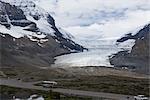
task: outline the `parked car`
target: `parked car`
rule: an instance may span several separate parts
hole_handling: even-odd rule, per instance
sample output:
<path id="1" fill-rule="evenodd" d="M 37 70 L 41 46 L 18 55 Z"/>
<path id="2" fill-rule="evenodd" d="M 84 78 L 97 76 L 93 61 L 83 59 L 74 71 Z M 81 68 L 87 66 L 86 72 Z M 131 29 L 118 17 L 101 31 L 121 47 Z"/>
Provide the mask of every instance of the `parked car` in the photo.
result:
<path id="1" fill-rule="evenodd" d="M 136 95 L 138 96 L 134 96 L 134 100 L 148 100 L 148 97 L 146 97 L 143 95 Z"/>

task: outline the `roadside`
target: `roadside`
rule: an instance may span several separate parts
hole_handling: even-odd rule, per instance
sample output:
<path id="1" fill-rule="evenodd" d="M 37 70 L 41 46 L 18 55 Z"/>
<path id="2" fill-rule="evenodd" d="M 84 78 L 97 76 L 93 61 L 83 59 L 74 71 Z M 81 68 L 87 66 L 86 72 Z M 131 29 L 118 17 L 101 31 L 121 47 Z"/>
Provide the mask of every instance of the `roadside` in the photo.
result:
<path id="1" fill-rule="evenodd" d="M 33 90 L 44 91 L 48 92 L 51 91 L 64 94 L 65 95 L 78 96 L 91 97 L 102 98 L 106 98 L 111 99 L 118 100 L 122 99 L 120 100 L 126 100 L 127 97 L 131 98 L 128 100 L 133 100 L 133 96 L 127 95 L 116 94 L 108 93 L 92 92 L 88 91 L 74 90 L 69 89 L 55 88 L 46 88 L 38 86 L 35 86 L 31 83 L 33 82 L 23 82 L 12 79 L 1 79 L 0 83 L 1 87 L 2 85 L 14 87 L 18 88 L 29 89 Z"/>
<path id="2" fill-rule="evenodd" d="M 61 93 L 50 91 L 52 90 L 48 91 L 38 90 L 33 89 L 21 88 L 8 86 L 4 85 L 0 85 L 1 92 L 0 95 L 0 100 L 15 100 L 13 99 L 20 100 L 91 100 L 93 99 L 89 97 L 79 96 L 65 95 Z M 106 99 L 102 99 L 100 100 L 104 100 Z"/>
<path id="3" fill-rule="evenodd" d="M 128 100 L 133 100 L 133 96 L 129 95 L 125 95 L 113 93 L 97 92 L 93 92 L 93 90 L 91 90 L 86 91 L 87 88 L 86 85 L 84 85 L 82 83 L 83 79 L 82 82 L 80 79 L 81 83 L 82 84 L 80 87 L 79 85 L 77 82 L 68 80 L 70 82 L 69 85 L 71 86 L 73 85 L 73 88 L 67 86 L 66 83 L 62 83 L 60 81 L 57 81 L 61 83 L 58 84 L 58 87 L 56 86 L 56 88 L 45 88 L 41 86 L 35 86 L 34 84 L 39 82 L 40 81 L 36 82 L 23 82 L 20 80 L 13 79 L 9 79 L 1 78 L 0 81 L 0 85 L 4 85 L 14 87 L 28 89 L 34 90 L 47 91 L 45 92 L 51 91 L 61 93 L 65 95 L 78 96 L 76 97 L 81 96 L 90 97 L 103 98 L 107 98 L 117 100 L 127 100 L 127 96 L 128 98 Z M 60 88 L 59 87 L 60 86 L 59 84 L 60 84 L 64 85 L 64 87 Z M 82 90 L 75 90 L 80 88 L 76 88 L 76 86 L 77 86 L 81 88 L 80 89 Z M 65 87 L 65 84 L 68 88 L 64 89 Z M 82 86 L 82 85 L 85 87 L 84 90 Z M 89 86 L 88 86 L 90 90 L 91 87 Z M 75 83 L 73 84 L 71 85 L 70 83 Z M 130 87 L 128 88 L 132 91 L 130 88 Z M 99 84 L 100 86 L 102 85 L 100 84 Z M 68 89 L 69 87 L 71 89 Z M 95 87 L 98 88 L 100 87 Z M 140 92 L 142 93 L 141 90 Z M 106 81 L 108 81 L 107 79 Z M 92 84 L 90 85 L 92 86 Z M 110 85 L 109 83 L 108 85 Z M 108 90 L 110 90 L 109 88 Z M 94 87 L 94 84 L 93 85 Z"/>
<path id="4" fill-rule="evenodd" d="M 93 97 L 102 98 L 106 98 L 116 100 L 134 100 L 134 97 L 130 95 L 115 94 L 111 93 L 107 93 L 97 92 L 87 91 L 77 90 L 67 89 L 55 88 L 57 89 L 52 89 L 52 91 L 57 92 L 59 92 L 65 94 L 73 95 L 76 96 L 74 95 L 79 96 Z"/>

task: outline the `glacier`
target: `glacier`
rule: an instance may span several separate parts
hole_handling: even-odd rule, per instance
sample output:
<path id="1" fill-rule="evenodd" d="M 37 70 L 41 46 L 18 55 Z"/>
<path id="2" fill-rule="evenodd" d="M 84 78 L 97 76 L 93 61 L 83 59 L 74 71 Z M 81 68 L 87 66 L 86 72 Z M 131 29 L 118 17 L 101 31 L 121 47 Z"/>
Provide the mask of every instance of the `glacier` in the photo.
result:
<path id="1" fill-rule="evenodd" d="M 98 66 L 113 67 L 113 65 L 111 65 L 109 61 L 109 57 L 116 53 L 120 51 L 127 50 L 130 52 L 131 49 L 135 42 L 135 40 L 127 40 L 126 42 L 122 43 L 116 44 L 116 39 L 112 39 L 92 40 L 92 41 L 87 39 L 85 40 L 80 41 L 80 45 L 81 44 L 86 47 L 88 47 L 88 51 L 81 52 L 77 53 L 73 53 L 56 57 L 55 65 L 52 66 L 63 67 L 74 67 L 91 66 Z"/>

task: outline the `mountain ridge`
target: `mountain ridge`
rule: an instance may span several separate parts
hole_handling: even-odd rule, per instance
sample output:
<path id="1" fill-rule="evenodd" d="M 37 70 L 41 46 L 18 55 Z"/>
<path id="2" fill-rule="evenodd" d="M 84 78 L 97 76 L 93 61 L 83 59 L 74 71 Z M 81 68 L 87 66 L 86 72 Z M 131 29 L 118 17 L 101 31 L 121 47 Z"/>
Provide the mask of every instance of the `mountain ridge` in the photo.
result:
<path id="1" fill-rule="evenodd" d="M 122 38 L 117 40 L 117 42 L 123 42 L 131 39 L 135 39 L 136 40 L 134 46 L 133 46 L 131 51 L 130 52 L 126 51 L 121 51 L 117 53 L 112 57 L 110 59 L 110 63 L 116 67 L 126 67 L 130 69 L 132 69 L 137 72 L 149 74 L 149 65 L 150 55 L 149 51 L 150 47 L 149 41 L 150 33 L 150 24 L 146 24 L 148 25 L 145 25 L 145 27 L 138 31 L 137 34 L 133 35 L 131 33 Z"/>

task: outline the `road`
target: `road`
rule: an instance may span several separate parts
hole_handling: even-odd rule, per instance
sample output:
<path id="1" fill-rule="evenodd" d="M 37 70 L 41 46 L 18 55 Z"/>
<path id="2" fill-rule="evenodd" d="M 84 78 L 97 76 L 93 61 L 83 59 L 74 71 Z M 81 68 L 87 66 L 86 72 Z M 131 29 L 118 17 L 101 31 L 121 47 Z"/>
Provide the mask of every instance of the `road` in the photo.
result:
<path id="1" fill-rule="evenodd" d="M 133 97 L 134 96 L 126 95 L 119 94 L 105 93 L 98 92 L 86 91 L 78 90 L 66 89 L 58 88 L 54 88 L 48 89 L 50 88 L 45 88 L 38 86 L 34 86 L 32 82 L 24 82 L 13 79 L 0 79 L 0 85 L 5 85 L 9 86 L 22 88 L 33 89 L 47 91 L 52 90 L 53 92 L 57 92 L 70 95 L 79 96 L 87 96 L 91 97 L 104 98 L 108 98 L 118 100 L 134 100 Z M 126 98 L 129 97 L 129 99 Z"/>
<path id="2" fill-rule="evenodd" d="M 85 91 L 79 90 L 65 89 L 61 89 L 57 88 L 55 89 L 51 89 L 55 92 L 59 92 L 65 94 L 73 95 L 82 96 L 94 97 L 101 98 L 108 98 L 116 100 L 134 100 L 133 96 L 119 94 L 107 93 L 97 92 Z M 126 98 L 129 97 L 129 99 Z"/>
<path id="3" fill-rule="evenodd" d="M 44 88 L 39 86 L 32 85 L 34 84 L 31 82 L 24 82 L 13 79 L 0 79 L 0 85 L 5 85 L 15 87 L 21 88 L 32 89 L 38 90 L 49 91 L 49 89 L 48 88 Z"/>

